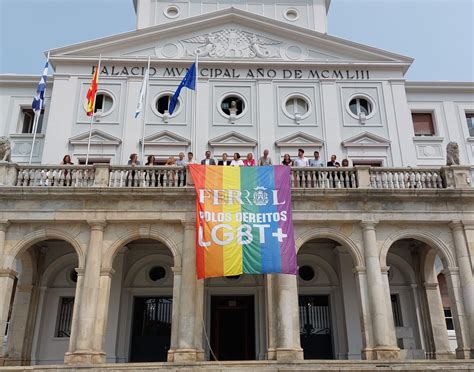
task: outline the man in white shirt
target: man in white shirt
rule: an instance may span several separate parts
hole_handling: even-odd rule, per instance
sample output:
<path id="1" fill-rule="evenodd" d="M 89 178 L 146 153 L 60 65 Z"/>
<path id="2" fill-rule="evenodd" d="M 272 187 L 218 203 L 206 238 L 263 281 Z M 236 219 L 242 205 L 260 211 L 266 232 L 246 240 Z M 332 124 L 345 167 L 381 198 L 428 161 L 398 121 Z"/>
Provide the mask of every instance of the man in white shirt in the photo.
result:
<path id="1" fill-rule="evenodd" d="M 186 165 L 195 164 L 196 164 L 196 162 L 193 157 L 194 157 L 193 152 L 188 152 L 188 158 L 186 162 Z"/>
<path id="2" fill-rule="evenodd" d="M 320 155 L 318 151 L 315 151 L 314 154 L 314 159 L 309 160 L 309 166 L 312 167 L 324 167 L 324 163 L 323 162 L 320 158 Z"/>
<path id="3" fill-rule="evenodd" d="M 304 150 L 300 148 L 299 150 L 298 148 L 298 156 L 294 161 L 294 166 L 297 167 L 308 167 L 309 165 L 308 159 L 304 157 Z"/>

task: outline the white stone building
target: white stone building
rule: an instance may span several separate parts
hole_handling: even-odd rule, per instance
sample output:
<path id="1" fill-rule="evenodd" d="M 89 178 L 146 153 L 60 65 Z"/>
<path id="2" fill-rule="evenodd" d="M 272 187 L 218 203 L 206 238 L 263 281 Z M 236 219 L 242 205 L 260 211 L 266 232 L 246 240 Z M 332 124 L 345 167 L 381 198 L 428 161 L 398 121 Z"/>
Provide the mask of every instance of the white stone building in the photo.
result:
<path id="1" fill-rule="evenodd" d="M 380 360 L 470 359 L 474 357 L 474 193 L 469 183 L 474 163 L 474 87 L 472 83 L 406 82 L 404 76 L 413 59 L 327 35 L 326 17 L 331 0 L 266 1 L 226 0 L 192 1 L 136 0 L 138 30 L 53 50 L 49 59 L 55 72 L 48 82 L 46 106 L 36 138 L 32 165 L 27 165 L 33 140 L 31 102 L 38 76 L 0 75 L 0 135 L 10 137 L 12 163 L 0 163 L 0 323 L 7 328 L 0 358 L 7 365 L 153 362 L 164 361 L 260 360 L 301 365 L 301 359 Z M 275 275 L 196 280 L 194 263 L 194 191 L 185 185 L 183 168 L 137 168 L 133 176 L 126 164 L 131 153 L 140 153 L 144 137 L 144 158 L 153 154 L 161 165 L 170 156 L 192 151 L 199 161 L 209 149 L 218 160 L 223 152 L 259 155 L 268 148 L 274 163 L 280 163 L 285 152 L 294 157 L 301 147 L 310 159 L 317 149 L 323 161 L 348 159 L 350 167 L 336 173 L 326 168 L 294 168 L 293 205 L 300 277 Z M 92 131 L 89 166 L 85 165 L 90 123 L 85 111 L 85 95 L 100 54 L 102 60 L 97 107 Z M 167 114 L 168 101 L 197 53 L 199 60 L 197 94 L 184 90 L 174 115 Z M 151 77 L 142 119 L 133 118 L 149 55 L 151 59 Z M 445 166 L 448 142 L 457 142 L 461 166 Z M 70 154 L 76 166 L 59 167 L 63 155 Z M 465 366 L 452 361 L 443 368 Z"/>

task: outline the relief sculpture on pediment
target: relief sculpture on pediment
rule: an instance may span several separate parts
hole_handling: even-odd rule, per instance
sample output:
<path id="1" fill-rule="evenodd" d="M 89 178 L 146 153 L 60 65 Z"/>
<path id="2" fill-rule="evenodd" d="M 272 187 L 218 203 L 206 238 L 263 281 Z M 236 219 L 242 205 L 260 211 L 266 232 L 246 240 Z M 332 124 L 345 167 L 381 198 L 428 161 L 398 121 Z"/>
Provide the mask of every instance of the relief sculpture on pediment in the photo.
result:
<path id="1" fill-rule="evenodd" d="M 236 29 L 225 29 L 182 40 L 181 41 L 186 51 L 186 54 L 193 56 L 197 54 L 200 57 L 223 58 L 276 58 L 280 57 L 280 50 L 277 46 L 282 42 L 256 34 Z"/>

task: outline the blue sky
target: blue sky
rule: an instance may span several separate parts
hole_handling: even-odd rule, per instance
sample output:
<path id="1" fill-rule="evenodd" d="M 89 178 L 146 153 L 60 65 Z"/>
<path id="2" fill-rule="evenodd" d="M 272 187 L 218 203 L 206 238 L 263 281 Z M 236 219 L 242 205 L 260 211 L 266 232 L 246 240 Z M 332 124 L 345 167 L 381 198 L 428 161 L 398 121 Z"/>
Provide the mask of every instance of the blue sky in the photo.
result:
<path id="1" fill-rule="evenodd" d="M 329 16 L 329 34 L 415 58 L 415 62 L 407 75 L 407 80 L 433 80 L 474 81 L 474 0 L 332 0 Z M 41 72 L 44 60 L 43 51 L 54 48 L 135 29 L 135 14 L 133 9 L 132 0 L 0 0 L 0 73 L 37 74 Z"/>

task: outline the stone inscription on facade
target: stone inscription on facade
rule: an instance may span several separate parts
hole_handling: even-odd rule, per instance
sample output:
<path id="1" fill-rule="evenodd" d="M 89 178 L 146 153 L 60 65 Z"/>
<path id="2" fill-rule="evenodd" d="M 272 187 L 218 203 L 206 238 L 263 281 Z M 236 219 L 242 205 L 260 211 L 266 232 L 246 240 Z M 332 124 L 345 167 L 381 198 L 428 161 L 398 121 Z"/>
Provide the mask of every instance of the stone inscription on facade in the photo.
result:
<path id="1" fill-rule="evenodd" d="M 325 80 L 329 79 L 344 80 L 370 80 L 370 70 L 325 69 L 280 69 L 254 68 L 246 69 L 224 68 L 209 68 L 203 67 L 199 69 L 199 77 L 203 78 L 254 79 L 273 79 L 296 80 Z M 147 67 L 129 66 L 108 66 L 106 65 L 101 68 L 100 76 L 116 76 L 120 77 L 133 76 L 144 76 Z M 175 78 L 184 77 L 187 71 L 186 68 L 169 67 L 161 68 L 150 67 L 150 77 L 161 78 Z M 94 73 L 96 66 L 91 67 L 91 75 Z"/>
<path id="2" fill-rule="evenodd" d="M 192 56 L 197 55 L 201 57 L 228 58 L 275 58 L 280 57 L 280 50 L 275 46 L 281 44 L 281 42 L 260 35 L 236 29 L 225 29 L 186 39 L 180 41 L 184 45 L 187 55 Z"/>

